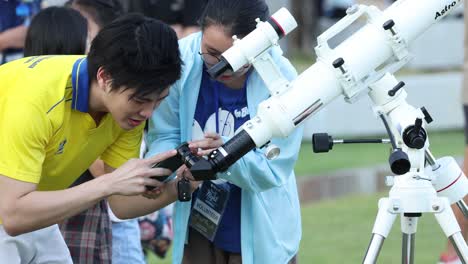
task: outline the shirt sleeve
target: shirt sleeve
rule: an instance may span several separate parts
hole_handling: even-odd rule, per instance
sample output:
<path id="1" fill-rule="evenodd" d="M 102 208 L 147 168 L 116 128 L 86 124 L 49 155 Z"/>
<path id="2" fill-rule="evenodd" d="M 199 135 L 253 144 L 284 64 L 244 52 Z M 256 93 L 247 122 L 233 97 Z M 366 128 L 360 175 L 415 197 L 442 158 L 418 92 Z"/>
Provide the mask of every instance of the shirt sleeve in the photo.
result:
<path id="1" fill-rule="evenodd" d="M 141 144 L 143 135 L 144 123 L 136 128 L 128 131 L 124 131 L 114 143 L 109 147 L 106 150 L 101 156 L 101 159 L 108 165 L 114 168 L 118 168 L 119 167 L 130 159 L 139 157 L 140 149 Z"/>
<path id="2" fill-rule="evenodd" d="M 42 167 L 46 154 L 46 147 L 53 133 L 51 124 L 46 112 L 33 104 L 18 101 L 18 100 L 4 98 L 0 100 L 0 174 L 15 179 L 27 182 L 36 183 L 40 182 L 42 171 Z"/>

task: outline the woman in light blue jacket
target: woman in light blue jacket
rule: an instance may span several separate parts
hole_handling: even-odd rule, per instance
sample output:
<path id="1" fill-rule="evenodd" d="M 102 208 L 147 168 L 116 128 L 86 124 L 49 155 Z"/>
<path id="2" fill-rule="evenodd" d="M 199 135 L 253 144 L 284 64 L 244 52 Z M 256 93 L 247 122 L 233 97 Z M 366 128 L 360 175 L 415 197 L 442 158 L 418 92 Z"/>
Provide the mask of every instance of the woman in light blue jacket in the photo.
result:
<path id="1" fill-rule="evenodd" d="M 213 181 L 206 181 L 194 192 L 192 202 L 177 202 L 175 206 L 174 227 L 173 263 L 197 264 L 202 263 L 269 263 L 291 263 L 298 250 L 301 234 L 300 210 L 295 177 L 293 170 L 300 149 L 302 129 L 298 129 L 285 139 L 271 139 L 272 143 L 280 147 L 282 153 L 274 160 L 268 160 L 261 149 L 252 150 L 230 167 L 226 173 L 218 173 L 219 180 Z M 150 122 L 148 137 L 149 150 L 146 156 L 151 156 L 164 151 L 175 148 L 181 143 L 186 141 L 202 155 L 218 147 L 232 137 L 244 122 L 255 116 L 258 104 L 269 97 L 269 91 L 253 67 L 246 65 L 237 72 L 224 74 L 218 79 L 214 80 L 209 77 L 206 70 L 218 62 L 221 54 L 232 45 L 232 35 L 243 37 L 256 28 L 255 17 L 265 21 L 268 17 L 268 8 L 263 0 L 210 0 L 200 21 L 202 32 L 190 35 L 179 42 L 181 56 L 184 62 L 181 79 L 170 89 L 170 94 L 155 112 Z M 270 53 L 275 63 L 286 78 L 292 81 L 296 76 L 296 71 L 278 48 L 273 48 Z"/>

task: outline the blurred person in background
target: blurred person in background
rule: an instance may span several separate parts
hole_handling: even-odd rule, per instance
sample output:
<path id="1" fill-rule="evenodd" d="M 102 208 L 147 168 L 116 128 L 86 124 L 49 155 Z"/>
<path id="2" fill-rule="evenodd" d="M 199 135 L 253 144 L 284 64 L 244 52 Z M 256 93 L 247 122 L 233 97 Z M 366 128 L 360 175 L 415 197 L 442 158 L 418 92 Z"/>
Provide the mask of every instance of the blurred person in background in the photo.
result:
<path id="1" fill-rule="evenodd" d="M 153 263 L 152 260 L 156 258 L 156 256 L 162 259 L 166 257 L 166 254 L 170 248 L 173 238 L 172 226 L 173 210 L 173 203 L 167 206 L 149 214 L 138 218 L 138 222 L 141 236 L 141 243 L 145 260 L 149 263 Z M 142 144 L 140 151 L 140 157 L 143 158 L 148 150 L 146 142 L 147 142 L 148 122 L 145 126 Z"/>
<path id="2" fill-rule="evenodd" d="M 341 19 L 342 17 L 346 16 L 346 10 L 355 3 L 355 0 L 325 0 L 323 4 L 324 15 L 332 19 Z"/>
<path id="3" fill-rule="evenodd" d="M 218 180 L 204 181 L 193 196 L 192 202 L 176 202 L 174 220 L 173 264 L 246 263 L 294 263 L 293 259 L 298 250 L 301 236 L 301 224 L 299 202 L 294 171 L 293 170 L 299 151 L 303 132 L 300 127 L 285 139 L 273 139 L 272 143 L 281 148 L 281 154 L 274 160 L 268 160 L 261 149 L 252 150 L 229 168 L 227 173 L 218 173 Z M 201 32 L 189 35 L 179 41 L 181 55 L 184 65 L 181 79 L 174 84 L 168 97 L 155 112 L 150 120 L 147 138 L 148 150 L 147 157 L 175 148 L 181 143 L 187 141 L 192 151 L 200 156 L 206 155 L 212 150 L 222 145 L 247 121 L 256 114 L 256 106 L 271 95 L 255 68 L 246 65 L 236 72 L 228 72 L 215 80 L 208 75 L 207 69 L 219 62 L 221 54 L 233 45 L 232 34 L 243 38 L 256 28 L 256 18 L 266 21 L 269 17 L 269 9 L 264 0 L 210 0 L 207 5 L 200 19 Z M 269 51 L 274 62 L 285 77 L 289 80 L 296 78 L 296 71 L 287 59 L 283 57 L 280 48 L 273 48 Z M 219 197 L 211 209 L 207 208 L 210 212 L 222 216 L 217 220 L 211 221 L 203 216 L 197 208 L 202 204 L 210 203 L 209 194 Z M 178 176 L 191 178 L 190 173 L 180 170 Z"/>
<path id="4" fill-rule="evenodd" d="M 150 17 L 158 19 L 170 25 L 176 32 L 179 38 L 182 38 L 192 33 L 199 31 L 198 20 L 208 0 L 136 0 L 126 0 L 125 3 L 129 12 L 138 12 Z"/>
<path id="5" fill-rule="evenodd" d="M 63 7 L 49 7 L 39 12 L 33 19 L 27 31 L 24 50 L 24 57 L 44 55 L 81 55 L 85 54 L 87 33 L 87 21 L 80 13 L 72 9 Z"/>
<path id="6" fill-rule="evenodd" d="M 48 7 L 55 6 L 63 6 L 69 1 L 67 0 L 42 0 L 41 2 L 41 6 L 43 9 Z"/>
<path id="7" fill-rule="evenodd" d="M 172 220 L 172 204 L 151 214 L 138 218 L 141 234 L 141 239 L 146 260 L 148 262 L 156 256 L 160 258 L 165 258 L 173 239 Z"/>
<path id="8" fill-rule="evenodd" d="M 27 29 L 32 18 L 40 10 L 41 0 L 12 0 L 4 1 L 0 1 L 0 64 L 22 57 L 23 53 L 22 51 L 26 35 Z"/>
<path id="9" fill-rule="evenodd" d="M 66 4 L 74 9 L 78 11 L 87 19 L 88 23 L 88 43 L 92 43 L 91 42 L 102 27 L 108 24 L 117 18 L 125 13 L 122 4 L 117 0 L 71 0 Z"/>
<path id="10" fill-rule="evenodd" d="M 305 0 L 291 0 L 291 11 L 299 26 L 287 36 L 288 46 L 288 55 L 293 53 L 290 52 L 301 52 L 300 56 L 306 55 L 311 56 L 315 55 L 314 50 L 316 43 L 316 39 L 321 30 L 320 25 L 320 19 L 323 14 L 323 0 L 317 0 L 313 1 Z"/>

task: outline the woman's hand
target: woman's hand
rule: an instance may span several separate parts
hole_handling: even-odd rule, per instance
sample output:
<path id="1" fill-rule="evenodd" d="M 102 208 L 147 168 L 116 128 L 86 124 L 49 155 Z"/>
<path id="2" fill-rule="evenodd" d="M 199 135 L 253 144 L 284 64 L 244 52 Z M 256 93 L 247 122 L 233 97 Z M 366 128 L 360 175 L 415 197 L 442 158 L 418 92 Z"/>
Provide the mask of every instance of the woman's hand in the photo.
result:
<path id="1" fill-rule="evenodd" d="M 223 141 L 220 135 L 216 133 L 211 132 L 207 132 L 204 139 L 197 140 L 189 142 L 189 147 L 193 153 L 199 156 L 203 156 L 207 155 L 219 147 L 223 144 Z"/>

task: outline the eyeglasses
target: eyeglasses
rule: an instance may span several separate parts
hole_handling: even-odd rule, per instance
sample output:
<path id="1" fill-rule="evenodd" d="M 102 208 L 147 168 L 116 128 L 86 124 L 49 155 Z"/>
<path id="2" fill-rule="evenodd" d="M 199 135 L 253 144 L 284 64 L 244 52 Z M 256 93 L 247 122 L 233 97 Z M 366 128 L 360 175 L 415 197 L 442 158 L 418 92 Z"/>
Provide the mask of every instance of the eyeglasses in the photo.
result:
<path id="1" fill-rule="evenodd" d="M 203 61 L 204 61 L 206 65 L 210 67 L 213 66 L 221 61 L 220 57 L 215 55 L 208 52 L 202 53 L 204 52 L 199 51 L 198 53 L 201 57 Z"/>

